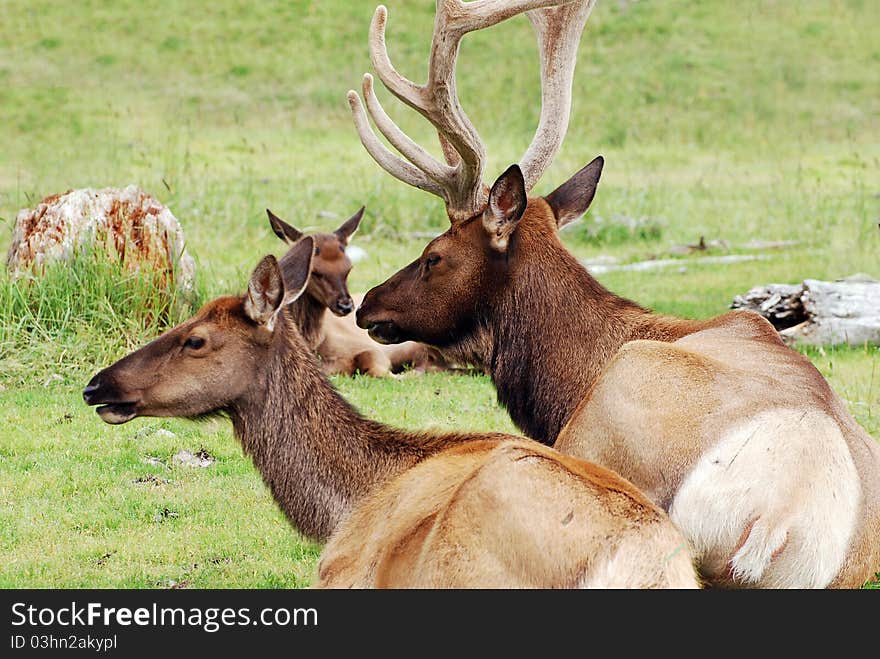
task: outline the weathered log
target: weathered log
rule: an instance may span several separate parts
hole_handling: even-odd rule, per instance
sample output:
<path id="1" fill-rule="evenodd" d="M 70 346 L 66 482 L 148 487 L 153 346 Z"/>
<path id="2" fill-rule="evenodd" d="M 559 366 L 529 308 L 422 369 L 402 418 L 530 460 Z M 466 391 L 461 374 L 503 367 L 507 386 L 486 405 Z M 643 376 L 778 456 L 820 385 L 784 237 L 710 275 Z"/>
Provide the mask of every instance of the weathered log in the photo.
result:
<path id="1" fill-rule="evenodd" d="M 186 251 L 182 228 L 169 209 L 152 196 L 131 185 L 125 188 L 79 189 L 46 197 L 33 209 L 23 209 L 18 214 L 6 260 L 7 270 L 14 279 L 24 275 L 39 276 L 50 262 L 69 260 L 85 248 L 105 252 L 108 257 L 125 265 L 128 270 L 136 271 L 145 266 L 166 274 L 180 292 L 192 292 L 194 275 L 194 261 Z"/>
<path id="2" fill-rule="evenodd" d="M 762 286 L 756 286 L 743 295 L 736 296 L 729 308 L 736 309 L 747 309 L 758 313 L 766 318 L 780 331 L 803 322 L 806 318 L 801 298 L 804 289 L 803 284 L 794 285 L 782 284 L 770 284 Z"/>
<path id="3" fill-rule="evenodd" d="M 731 308 L 752 310 L 767 318 L 780 332 L 781 337 L 787 344 L 832 345 L 844 344 L 861 345 L 865 343 L 880 344 L 880 282 L 863 275 L 859 275 L 831 282 L 809 279 L 798 285 L 773 284 L 755 287 L 743 295 L 734 298 Z"/>

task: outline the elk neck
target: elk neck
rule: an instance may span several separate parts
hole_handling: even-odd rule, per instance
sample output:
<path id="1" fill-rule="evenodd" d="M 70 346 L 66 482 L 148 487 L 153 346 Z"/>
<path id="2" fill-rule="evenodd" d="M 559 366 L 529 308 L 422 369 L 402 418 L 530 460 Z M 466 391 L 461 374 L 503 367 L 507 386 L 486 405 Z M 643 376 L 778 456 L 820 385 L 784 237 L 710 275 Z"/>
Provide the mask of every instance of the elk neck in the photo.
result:
<path id="1" fill-rule="evenodd" d="M 237 437 L 257 468 L 280 508 L 299 531 L 316 540 L 326 540 L 350 508 L 363 496 L 390 478 L 448 446 L 471 439 L 463 435 L 426 435 L 405 432 L 364 418 L 337 392 L 321 372 L 312 354 L 284 314 L 279 315 L 270 355 L 262 366 L 250 392 L 227 409 Z"/>
<path id="2" fill-rule="evenodd" d="M 624 343 L 638 339 L 672 341 L 698 329 L 696 322 L 655 314 L 633 302 L 612 293 L 595 280 L 559 240 L 555 228 L 540 226 L 523 218 L 511 256 L 509 274 L 492 306 L 489 324 L 493 337 L 491 358 L 487 363 L 501 403 L 505 406 L 516 426 L 527 435 L 547 445 L 552 445 L 563 426 L 611 358 Z"/>
<path id="3" fill-rule="evenodd" d="M 307 291 L 288 306 L 288 312 L 307 346 L 314 351 L 322 340 L 322 333 L 324 313 L 327 307 Z"/>

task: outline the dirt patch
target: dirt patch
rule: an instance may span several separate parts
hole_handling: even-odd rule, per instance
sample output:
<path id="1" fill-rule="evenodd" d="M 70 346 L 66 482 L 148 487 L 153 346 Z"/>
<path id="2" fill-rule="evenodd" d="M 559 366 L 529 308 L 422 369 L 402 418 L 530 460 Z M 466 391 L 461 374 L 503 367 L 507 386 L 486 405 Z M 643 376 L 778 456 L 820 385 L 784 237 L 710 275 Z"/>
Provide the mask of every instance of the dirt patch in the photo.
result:
<path id="1" fill-rule="evenodd" d="M 153 474 L 149 474 L 147 475 L 141 476 L 134 480 L 133 483 L 139 485 L 150 485 L 155 487 L 159 487 L 171 484 L 173 481 L 169 479 L 159 477 Z"/>

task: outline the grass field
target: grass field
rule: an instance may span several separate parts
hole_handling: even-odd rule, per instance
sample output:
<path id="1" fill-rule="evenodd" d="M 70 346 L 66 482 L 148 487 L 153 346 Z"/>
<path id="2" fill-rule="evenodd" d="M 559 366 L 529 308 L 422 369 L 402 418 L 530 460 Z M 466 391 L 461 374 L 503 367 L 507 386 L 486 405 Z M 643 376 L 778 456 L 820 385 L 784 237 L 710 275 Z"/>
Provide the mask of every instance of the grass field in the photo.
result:
<path id="1" fill-rule="evenodd" d="M 268 228 L 265 207 L 303 229 L 332 229 L 364 203 L 367 213 L 354 240 L 369 256 L 351 272 L 351 290 L 365 291 L 417 256 L 426 241 L 413 235 L 445 228 L 441 201 L 386 176 L 359 145 L 344 96 L 369 68 L 366 35 L 375 2 L 177 2 L 5 0 L 0 9 L 0 248 L 5 254 L 17 211 L 70 188 L 139 185 L 167 204 L 182 224 L 198 268 L 199 299 L 240 291 L 261 255 L 284 249 Z M 535 192 L 547 193 L 599 153 L 607 159 L 599 192 L 586 219 L 563 234 L 569 248 L 584 259 L 613 258 L 622 263 L 665 255 L 702 237 L 726 243 L 710 253 L 754 253 L 749 241 L 798 241 L 793 247 L 760 252 L 764 259 L 718 266 L 683 261 L 679 268 L 598 275 L 610 289 L 662 312 L 703 318 L 725 311 L 735 295 L 763 283 L 835 278 L 861 272 L 880 278 L 880 46 L 876 38 L 880 4 L 871 0 L 779 1 L 600 0 L 581 39 L 569 136 Z M 309 585 L 320 548 L 291 530 L 225 423 L 140 419 L 121 427 L 106 426 L 82 401 L 80 391 L 92 374 L 161 330 L 131 320 L 145 294 L 114 282 L 109 273 L 84 270 L 80 282 L 57 272 L 52 280 L 28 286 L 0 277 L 0 587 L 299 587 Z M 459 96 L 487 146 L 489 180 L 519 158 L 532 136 L 539 110 L 536 52 L 528 21 L 522 17 L 465 38 L 459 61 Z M 486 377 L 433 375 L 399 382 L 337 377 L 338 389 L 368 416 L 408 428 L 514 429 Z M 871 435 L 880 439 L 880 350 L 875 346 L 806 351 Z M 433 2 L 389 0 L 388 45 L 399 71 L 421 82 L 433 16 Z M 427 124 L 379 90 L 388 110 L 419 143 L 437 145 Z M 175 465 L 174 453 L 203 448 L 217 460 L 206 469 Z M 644 230 L 627 231 L 620 218 L 631 218 Z"/>

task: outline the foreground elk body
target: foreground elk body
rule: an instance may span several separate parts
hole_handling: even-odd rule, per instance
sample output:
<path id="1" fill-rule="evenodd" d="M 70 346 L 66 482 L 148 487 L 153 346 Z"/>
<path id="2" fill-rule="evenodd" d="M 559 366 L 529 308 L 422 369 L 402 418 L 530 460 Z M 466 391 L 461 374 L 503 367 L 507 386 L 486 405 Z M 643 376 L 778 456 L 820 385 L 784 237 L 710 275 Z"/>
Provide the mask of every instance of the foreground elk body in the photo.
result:
<path id="1" fill-rule="evenodd" d="M 548 161 L 525 157 L 498 178 L 482 202 L 470 203 L 484 186 L 477 177 L 468 181 L 474 194 L 453 196 L 428 187 L 401 162 L 376 149 L 352 91 L 349 96 L 362 142 L 383 168 L 404 181 L 442 196 L 452 227 L 429 244 L 418 259 L 366 295 L 357 313 L 358 323 L 380 341 L 417 340 L 440 347 L 445 355 L 486 368 L 514 422 L 529 436 L 564 452 L 602 464 L 632 481 L 668 512 L 693 546 L 700 571 L 710 584 L 727 587 L 858 587 L 880 570 L 880 447 L 856 422 L 809 360 L 783 345 L 773 327 L 756 313 L 734 312 L 701 322 L 657 315 L 601 286 L 560 242 L 557 229 L 584 214 L 593 198 L 604 162 L 597 158 L 547 196 L 528 196 Z M 399 97 L 409 88 L 391 67 L 384 49 L 385 9 L 377 10 L 371 31 L 371 59 L 382 80 Z M 446 39 L 444 7 L 457 3 L 439 1 L 431 71 L 455 71 L 434 62 L 438 44 Z M 415 169 L 434 181 L 437 170 L 423 165 L 407 141 L 395 145 Z M 395 137 L 386 115 L 375 108 L 370 84 L 363 88 L 377 128 Z M 568 40 L 583 24 L 547 19 L 561 40 Z M 436 125 L 445 143 L 455 143 L 433 112 L 421 112 Z M 542 71 L 559 50 L 541 47 Z M 542 72 L 544 107 L 553 90 Z M 557 10 L 573 12 L 592 3 L 574 2 Z M 430 77 L 427 88 L 455 89 Z M 552 155 L 559 141 L 548 140 L 544 151 Z M 526 155 L 540 151 L 538 135 Z M 554 135 L 565 134 L 566 113 Z M 568 102 L 570 86 L 556 94 Z"/>
<path id="2" fill-rule="evenodd" d="M 290 522 L 307 536 L 327 542 L 319 564 L 318 587 L 634 587 L 699 587 L 685 542 L 665 514 L 629 483 L 604 468 L 559 453 L 530 440 L 499 434 L 421 434 L 402 431 L 362 418 L 328 383 L 284 308 L 301 293 L 308 279 L 314 242 L 306 236 L 278 262 L 269 255 L 256 268 L 243 297 L 221 297 L 207 304 L 196 316 L 95 375 L 82 394 L 107 423 L 124 423 L 138 416 L 196 417 L 223 412 L 231 418 L 236 435 Z"/>
<path id="3" fill-rule="evenodd" d="M 375 377 L 387 377 L 409 369 L 413 373 L 446 370 L 450 367 L 435 348 L 415 342 L 391 345 L 379 344 L 371 339 L 366 331 L 358 327 L 351 312 L 362 300 L 363 294 L 351 296 L 346 283 L 353 264 L 346 252 L 348 241 L 357 229 L 364 211 L 363 207 L 332 233 L 310 234 L 315 244 L 312 273 L 304 293 L 290 305 L 294 321 L 307 345 L 320 357 L 322 370 L 326 375 L 363 373 Z M 270 224 L 276 235 L 292 247 L 306 235 L 267 210 Z"/>

